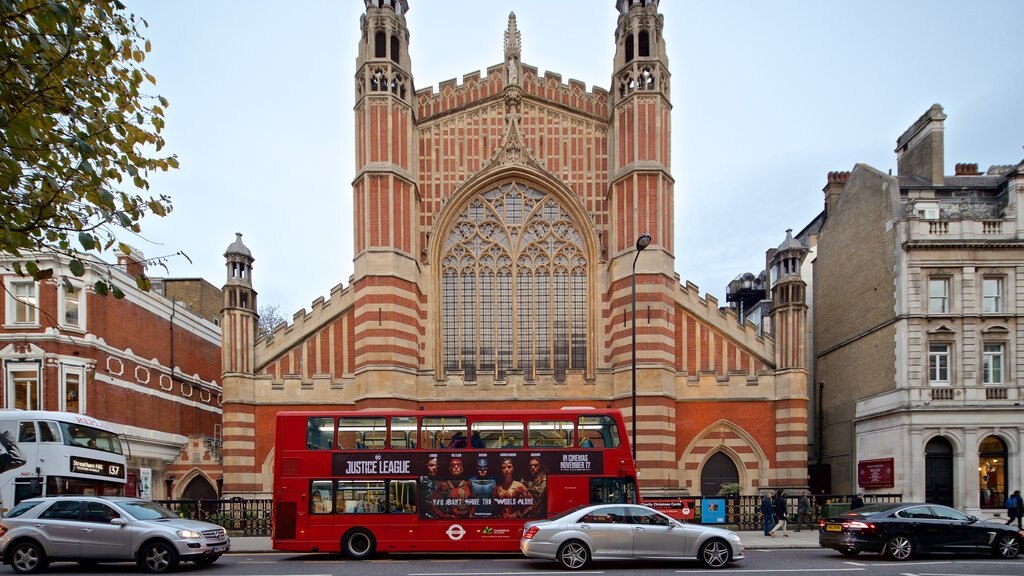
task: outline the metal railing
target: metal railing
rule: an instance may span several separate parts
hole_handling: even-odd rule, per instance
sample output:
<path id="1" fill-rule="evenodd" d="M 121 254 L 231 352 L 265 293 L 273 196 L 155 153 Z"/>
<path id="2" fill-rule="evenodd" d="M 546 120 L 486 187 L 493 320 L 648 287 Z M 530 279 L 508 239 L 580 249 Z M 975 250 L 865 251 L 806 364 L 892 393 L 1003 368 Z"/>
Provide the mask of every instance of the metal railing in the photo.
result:
<path id="1" fill-rule="evenodd" d="M 183 517 L 208 522 L 222 526 L 234 535 L 247 536 L 271 536 L 271 521 L 272 499 L 252 499 L 232 498 L 213 500 L 164 500 L 158 502 Z"/>

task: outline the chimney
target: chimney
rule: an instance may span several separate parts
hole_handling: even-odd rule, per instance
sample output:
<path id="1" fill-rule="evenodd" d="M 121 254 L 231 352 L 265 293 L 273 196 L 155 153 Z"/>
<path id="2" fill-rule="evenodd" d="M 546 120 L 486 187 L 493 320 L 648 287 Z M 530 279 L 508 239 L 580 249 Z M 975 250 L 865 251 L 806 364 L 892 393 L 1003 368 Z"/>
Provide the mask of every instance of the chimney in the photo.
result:
<path id="1" fill-rule="evenodd" d="M 145 275 L 146 266 L 144 254 L 133 247 L 129 254 L 120 253 L 118 256 L 118 267 L 133 278 Z"/>
<path id="2" fill-rule="evenodd" d="M 822 189 L 825 195 L 825 213 L 826 219 L 832 214 L 842 191 L 846 184 L 850 175 L 850 171 L 830 171 L 827 176 L 827 185 Z"/>
<path id="3" fill-rule="evenodd" d="M 944 184 L 943 168 L 944 164 L 944 142 L 943 138 L 945 114 L 940 104 L 933 104 L 930 109 L 926 112 L 897 139 L 897 168 L 899 176 L 915 176 L 937 187 Z"/>
<path id="4" fill-rule="evenodd" d="M 957 163 L 955 166 L 955 175 L 962 176 L 970 176 L 981 175 L 981 173 L 978 169 L 978 163 Z"/>

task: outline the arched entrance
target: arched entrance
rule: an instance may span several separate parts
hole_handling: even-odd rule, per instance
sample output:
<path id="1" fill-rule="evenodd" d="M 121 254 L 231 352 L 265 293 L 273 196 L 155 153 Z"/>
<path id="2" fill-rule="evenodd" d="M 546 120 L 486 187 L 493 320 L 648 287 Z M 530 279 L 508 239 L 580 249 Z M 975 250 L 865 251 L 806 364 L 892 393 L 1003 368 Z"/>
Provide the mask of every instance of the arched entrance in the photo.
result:
<path id="1" fill-rule="evenodd" d="M 954 492 L 953 479 L 953 451 L 952 446 L 948 440 L 942 437 L 935 437 L 928 442 L 925 449 L 925 498 L 927 502 L 953 506 L 953 496 Z"/>
<path id="2" fill-rule="evenodd" d="M 983 508 L 1002 508 L 1008 495 L 1006 474 L 1007 468 L 1007 448 L 1003 440 L 995 436 L 988 436 L 981 443 L 979 447 L 979 462 L 978 466 L 979 474 L 980 501 L 979 505 Z"/>
<path id="3" fill-rule="evenodd" d="M 188 484 L 182 492 L 181 498 L 188 500 L 214 500 L 218 498 L 216 489 L 203 475 L 196 475 L 190 480 Z"/>
<path id="4" fill-rule="evenodd" d="M 717 495 L 722 485 L 728 483 L 739 483 L 739 475 L 736 467 L 732 460 L 725 453 L 717 452 L 708 459 L 701 473 L 701 496 L 712 496 Z"/>

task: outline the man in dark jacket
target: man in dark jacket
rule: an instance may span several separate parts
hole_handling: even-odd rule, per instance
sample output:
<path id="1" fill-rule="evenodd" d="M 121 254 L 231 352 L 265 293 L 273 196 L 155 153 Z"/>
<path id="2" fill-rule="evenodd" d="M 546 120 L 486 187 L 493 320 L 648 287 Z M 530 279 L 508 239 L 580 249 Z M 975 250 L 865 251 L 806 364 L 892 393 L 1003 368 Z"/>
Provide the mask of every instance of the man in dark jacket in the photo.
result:
<path id="1" fill-rule="evenodd" d="M 771 536 L 771 531 L 774 524 L 774 509 L 770 494 L 766 492 L 762 494 L 762 498 L 760 506 L 760 510 L 762 517 L 762 525 L 765 536 Z"/>
<path id="2" fill-rule="evenodd" d="M 860 508 L 864 506 L 864 502 L 860 494 L 856 494 L 851 500 L 850 510 L 854 510 Z"/>

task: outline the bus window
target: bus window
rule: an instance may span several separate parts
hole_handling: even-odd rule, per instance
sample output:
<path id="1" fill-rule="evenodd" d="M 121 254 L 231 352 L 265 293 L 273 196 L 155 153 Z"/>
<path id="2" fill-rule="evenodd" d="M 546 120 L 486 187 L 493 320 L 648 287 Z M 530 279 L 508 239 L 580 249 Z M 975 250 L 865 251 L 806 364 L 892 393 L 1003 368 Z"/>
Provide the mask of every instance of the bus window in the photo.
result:
<path id="1" fill-rule="evenodd" d="M 416 418 L 411 416 L 396 416 L 391 418 L 390 438 L 389 443 L 391 449 L 404 449 L 415 448 L 416 444 L 415 440 L 417 436 Z"/>
<path id="2" fill-rule="evenodd" d="M 322 449 L 329 449 L 333 448 L 333 441 L 334 431 L 333 418 L 329 417 L 314 417 L 308 419 L 307 426 L 307 448 L 315 450 Z"/>
<path id="3" fill-rule="evenodd" d="M 571 447 L 575 446 L 574 437 L 575 424 L 571 421 L 531 421 L 528 425 L 528 443 L 529 447 Z"/>
<path id="4" fill-rule="evenodd" d="M 36 442 L 37 440 L 35 425 L 36 424 L 31 421 L 19 423 L 19 435 L 18 442 Z"/>
<path id="5" fill-rule="evenodd" d="M 391 480 L 389 483 L 389 489 L 388 500 L 389 504 L 388 511 L 394 513 L 416 513 L 417 509 L 417 480 Z"/>
<path id="6" fill-rule="evenodd" d="M 314 481 L 312 484 L 312 491 L 310 500 L 311 504 L 311 513 L 316 514 L 324 514 L 333 512 L 333 501 L 331 495 L 332 483 L 329 479 L 325 481 Z"/>
<path id="7" fill-rule="evenodd" d="M 90 448 L 117 454 L 122 454 L 122 449 L 119 437 L 112 432 L 106 430 L 62 422 L 60 422 L 65 444 L 75 446 Z"/>
<path id="8" fill-rule="evenodd" d="M 580 416 L 578 421 L 579 423 L 579 433 L 581 440 L 581 446 L 587 439 L 595 447 L 617 448 L 620 444 L 619 431 L 617 426 L 614 420 L 607 416 Z"/>
<path id="9" fill-rule="evenodd" d="M 474 439 L 479 436 L 481 442 L 487 448 L 522 447 L 524 438 L 524 427 L 522 421 L 483 421 L 472 424 Z"/>
<path id="10" fill-rule="evenodd" d="M 339 448 L 346 449 L 379 449 L 384 448 L 384 441 L 386 430 L 386 417 L 343 417 L 338 419 L 338 436 Z"/>
<path id="11" fill-rule="evenodd" d="M 43 442 L 60 442 L 60 430 L 58 425 L 56 422 L 48 421 L 39 421 L 40 441 Z"/>
<path id="12" fill-rule="evenodd" d="M 462 448 L 468 447 L 467 422 L 466 417 L 423 417 L 422 422 L 420 448 L 432 449 L 441 448 L 457 448 L 461 446 L 452 446 L 457 433 L 462 439 Z M 456 445 L 460 442 L 456 440 Z"/>
<path id="13" fill-rule="evenodd" d="M 384 481 L 353 481 L 339 480 L 336 485 L 337 491 L 338 513 L 379 513 L 385 511 L 385 496 Z"/>
<path id="14" fill-rule="evenodd" d="M 590 482 L 591 492 L 591 504 L 600 503 L 637 503 L 636 488 L 635 484 L 631 478 L 592 478 Z"/>

